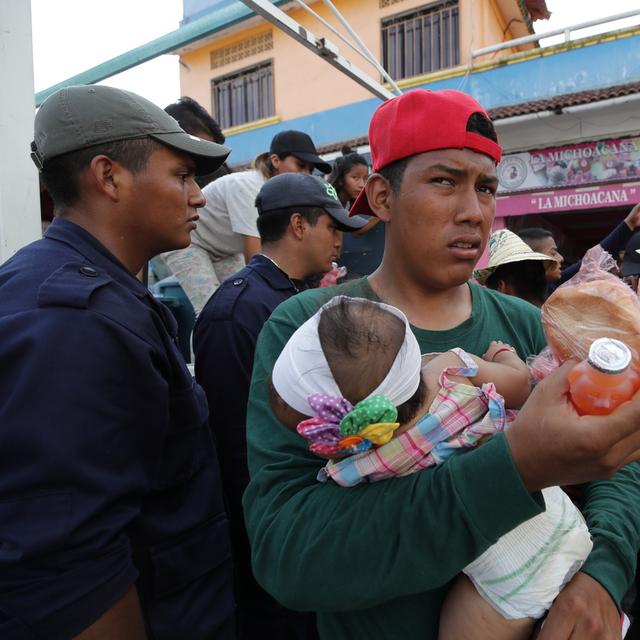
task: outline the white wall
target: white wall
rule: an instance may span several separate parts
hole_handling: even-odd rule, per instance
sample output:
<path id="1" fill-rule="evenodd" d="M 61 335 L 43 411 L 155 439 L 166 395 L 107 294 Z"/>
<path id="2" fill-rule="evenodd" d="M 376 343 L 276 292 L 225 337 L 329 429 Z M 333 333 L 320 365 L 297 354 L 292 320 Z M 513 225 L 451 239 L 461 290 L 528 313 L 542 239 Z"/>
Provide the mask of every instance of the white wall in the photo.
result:
<path id="1" fill-rule="evenodd" d="M 0 5 L 0 85 L 3 97 L 0 113 L 0 264 L 21 247 L 41 236 L 38 177 L 37 172 L 29 156 L 29 144 L 33 136 L 34 96 L 30 2 L 26 0 L 12 1 L 1 0 Z"/>

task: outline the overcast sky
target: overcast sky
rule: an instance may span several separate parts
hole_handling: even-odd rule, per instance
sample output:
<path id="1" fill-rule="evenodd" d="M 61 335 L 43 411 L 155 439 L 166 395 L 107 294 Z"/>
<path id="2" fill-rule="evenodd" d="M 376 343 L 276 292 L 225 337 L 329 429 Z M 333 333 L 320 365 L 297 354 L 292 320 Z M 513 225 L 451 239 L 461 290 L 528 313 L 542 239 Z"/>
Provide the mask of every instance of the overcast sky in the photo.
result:
<path id="1" fill-rule="evenodd" d="M 98 0 L 31 0 L 33 35 L 35 89 L 39 91 L 178 28 L 182 15 L 182 0 L 110 0 L 106 2 Z M 135 91 L 163 107 L 180 96 L 177 56 L 166 55 L 108 79 L 104 83 Z M 542 33 L 604 16 L 617 14 L 640 8 L 638 0 L 547 0 L 547 6 L 553 14 L 551 20 L 535 22 L 536 31 Z M 616 28 L 640 23 L 640 15 L 615 25 Z M 582 31 L 576 37 L 582 37 L 596 30 Z M 341 52 L 348 57 L 349 49 L 342 45 Z M 611 30 L 611 26 L 599 30 Z"/>

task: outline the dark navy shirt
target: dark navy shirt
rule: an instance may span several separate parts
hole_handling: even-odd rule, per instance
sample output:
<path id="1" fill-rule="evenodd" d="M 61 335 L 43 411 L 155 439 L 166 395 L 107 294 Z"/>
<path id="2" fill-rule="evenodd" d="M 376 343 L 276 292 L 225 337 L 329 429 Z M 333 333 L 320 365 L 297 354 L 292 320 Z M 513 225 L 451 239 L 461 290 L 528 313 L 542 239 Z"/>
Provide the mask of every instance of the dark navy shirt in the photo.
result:
<path id="1" fill-rule="evenodd" d="M 111 253 L 84 229 L 64 219 L 55 219 L 43 239 L 30 244 L 0 267 L 0 574 L 0 639 L 44 638 L 51 640 L 71 638 L 95 621 L 136 583 L 149 637 L 158 640 L 233 638 L 233 601 L 228 522 L 224 512 L 216 454 L 207 425 L 208 410 L 204 393 L 192 378 L 176 345 L 176 325 L 171 315 Z"/>
<path id="2" fill-rule="evenodd" d="M 270 259 L 262 255 L 255 255 L 247 266 L 222 284 L 207 303 L 197 320 L 194 332 L 194 346 L 196 378 L 206 392 L 211 410 L 210 424 L 218 447 L 225 495 L 231 523 L 238 605 L 239 639 L 269 638 L 275 640 L 312 640 L 317 637 L 315 616 L 289 611 L 280 606 L 256 583 L 251 570 L 250 551 L 242 509 L 242 495 L 249 481 L 246 447 L 246 411 L 256 342 L 263 325 L 276 307 L 297 292 L 301 285 L 296 284 Z"/>
<path id="3" fill-rule="evenodd" d="M 260 330 L 274 309 L 282 302 L 296 293 L 297 288 L 284 271 L 268 258 L 257 254 L 243 269 L 226 280 L 217 290 L 205 306 L 196 323 L 193 340 L 196 378 L 206 392 L 212 415 L 210 423 L 218 445 L 224 483 L 230 511 L 234 513 L 241 508 L 241 496 L 249 480 L 246 457 L 245 421 L 255 348 Z"/>

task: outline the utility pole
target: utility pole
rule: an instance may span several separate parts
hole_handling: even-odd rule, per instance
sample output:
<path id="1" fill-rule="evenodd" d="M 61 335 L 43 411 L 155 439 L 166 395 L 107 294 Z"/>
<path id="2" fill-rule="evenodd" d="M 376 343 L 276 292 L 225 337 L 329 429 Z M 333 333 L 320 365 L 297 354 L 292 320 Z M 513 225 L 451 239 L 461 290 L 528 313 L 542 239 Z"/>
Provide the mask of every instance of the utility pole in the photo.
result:
<path id="1" fill-rule="evenodd" d="M 30 158 L 29 144 L 33 136 L 33 124 L 35 108 L 34 96 L 31 16 L 30 1 L 0 2 L 0 83 L 7 98 L 0 112 L 0 209 L 0 264 L 20 248 L 41 236 L 38 174 Z"/>

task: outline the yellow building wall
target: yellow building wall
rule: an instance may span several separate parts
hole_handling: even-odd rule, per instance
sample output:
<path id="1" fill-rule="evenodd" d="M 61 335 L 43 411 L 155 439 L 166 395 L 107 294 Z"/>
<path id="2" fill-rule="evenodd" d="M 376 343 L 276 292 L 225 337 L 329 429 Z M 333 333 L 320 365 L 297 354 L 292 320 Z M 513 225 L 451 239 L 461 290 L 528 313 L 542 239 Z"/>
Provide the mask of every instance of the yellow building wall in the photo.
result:
<path id="1" fill-rule="evenodd" d="M 371 98 L 370 93 L 316 55 L 270 24 L 263 22 L 258 26 L 241 29 L 220 37 L 205 45 L 181 56 L 180 82 L 182 95 L 190 96 L 211 110 L 211 80 L 272 59 L 276 117 L 284 121 Z M 459 0 L 460 50 L 460 64 L 467 65 L 471 60 L 470 51 L 511 38 L 511 33 L 503 34 L 506 22 L 494 0 Z M 381 19 L 428 5 L 424 0 L 399 0 L 381 9 L 379 0 L 335 0 L 335 4 L 359 36 L 377 58 L 381 57 Z M 267 31 L 273 31 L 273 48 L 211 70 L 210 51 L 226 48 Z M 301 7 L 288 13 L 291 17 L 318 37 L 324 36 L 338 47 L 341 54 L 376 80 L 380 79 L 374 68 L 345 44 L 318 20 Z M 311 3 L 313 10 L 336 27 L 337 21 L 323 2 Z M 512 0 L 514 11 L 518 10 L 516 0 Z"/>

